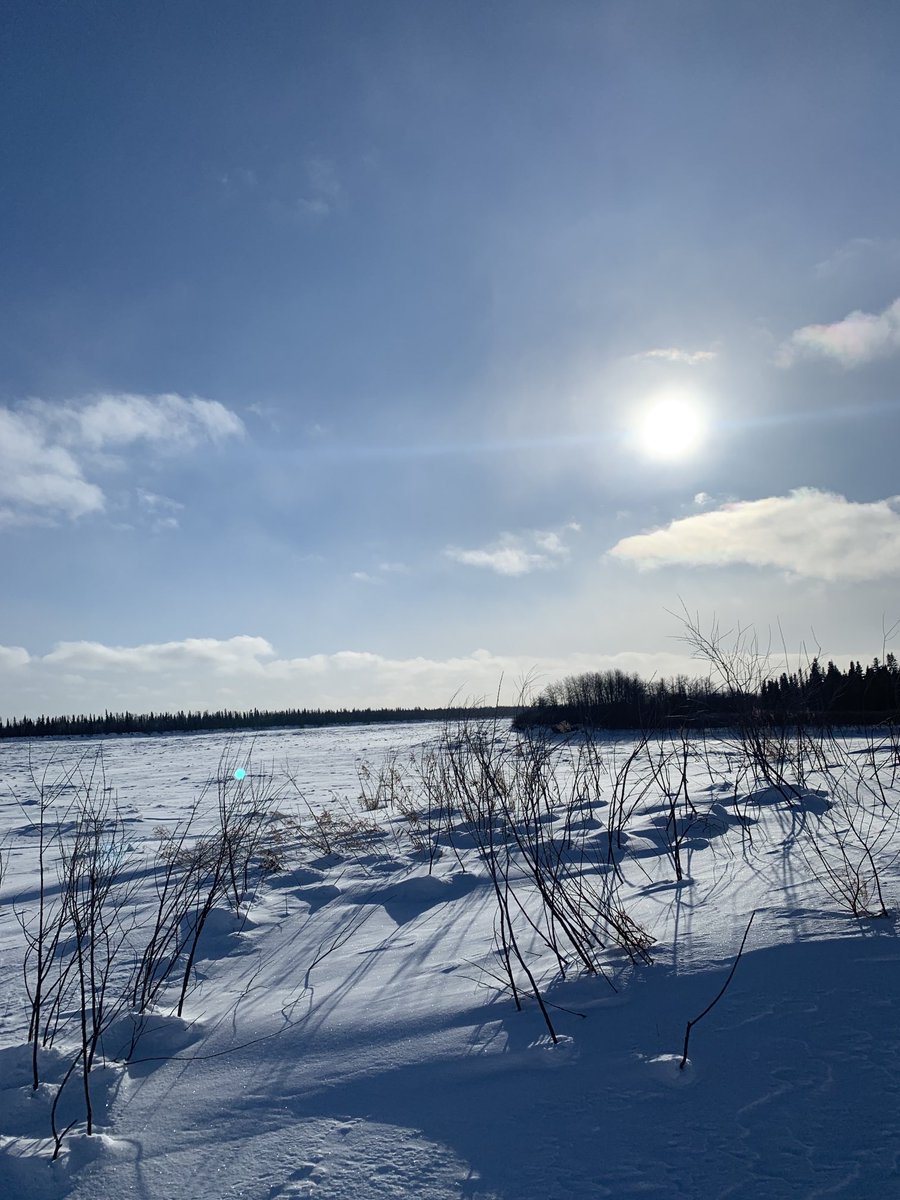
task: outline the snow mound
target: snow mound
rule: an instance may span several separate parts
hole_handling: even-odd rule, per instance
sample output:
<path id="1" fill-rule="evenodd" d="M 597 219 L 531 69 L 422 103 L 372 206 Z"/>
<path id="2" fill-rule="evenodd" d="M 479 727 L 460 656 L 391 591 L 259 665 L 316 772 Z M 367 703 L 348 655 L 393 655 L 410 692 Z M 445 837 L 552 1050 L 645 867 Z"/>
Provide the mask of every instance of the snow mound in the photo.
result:
<path id="1" fill-rule="evenodd" d="M 677 1054 L 664 1054 L 643 1059 L 643 1065 L 651 1077 L 669 1087 L 676 1088 L 681 1088 L 689 1085 L 695 1081 L 696 1077 L 693 1065 L 690 1059 L 686 1061 L 683 1070 L 681 1066 L 682 1056 Z"/>
<path id="2" fill-rule="evenodd" d="M 104 1050 L 108 1057 L 119 1061 L 128 1060 L 133 1066 L 155 1060 L 164 1061 L 182 1051 L 200 1038 L 204 1031 L 203 1025 L 172 1014 L 152 1013 L 127 1013 L 112 1024 L 103 1037 Z"/>

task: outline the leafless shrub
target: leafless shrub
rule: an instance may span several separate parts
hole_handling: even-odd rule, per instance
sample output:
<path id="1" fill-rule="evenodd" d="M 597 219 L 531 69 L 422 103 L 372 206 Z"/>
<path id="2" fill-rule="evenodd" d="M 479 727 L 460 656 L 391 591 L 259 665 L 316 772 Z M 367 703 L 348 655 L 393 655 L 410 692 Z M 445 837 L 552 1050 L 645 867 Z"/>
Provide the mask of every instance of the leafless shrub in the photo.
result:
<path id="1" fill-rule="evenodd" d="M 299 843 L 308 845 L 323 857 L 352 855 L 356 856 L 378 849 L 385 838 L 385 829 L 371 813 L 376 810 L 364 810 L 364 814 L 353 809 L 347 799 L 332 792 L 329 805 L 318 807 L 313 805 L 304 793 L 295 773 L 289 769 L 287 775 L 289 785 L 305 810 L 304 816 L 294 816 L 287 824 Z"/>
<path id="2" fill-rule="evenodd" d="M 751 914 L 736 956 L 722 987 L 714 998 L 698 1016 L 687 1021 L 686 1025 L 682 1056 L 678 1066 L 683 1071 L 688 1061 L 689 1041 L 692 1030 L 721 1000 L 731 983 L 743 953 L 749 932 L 756 914 L 755 910 Z"/>
<path id="3" fill-rule="evenodd" d="M 614 743 L 605 762 L 607 774 L 612 786 L 608 814 L 608 836 L 607 863 L 618 872 L 616 852 L 623 850 L 623 836 L 632 817 L 641 806 L 652 789 L 653 781 L 641 772 L 641 762 L 647 758 L 649 739 L 647 733 L 642 733 L 637 740 L 629 744 L 630 748 L 622 760 Z M 603 784 L 599 778 L 593 778 L 594 789 L 598 795 L 603 791 Z"/>
<path id="4" fill-rule="evenodd" d="M 151 1010 L 165 987 L 169 984 L 173 970 L 183 955 L 190 933 L 190 924 L 187 919 L 195 903 L 197 871 L 200 865 L 195 848 L 188 842 L 197 817 L 197 804 L 174 830 L 157 830 L 159 841 L 152 869 L 153 885 L 156 897 L 146 939 L 136 963 L 131 988 L 131 1005 L 136 1014 L 144 1014 Z M 136 1032 L 141 1027 L 138 1021 L 135 1026 Z"/>
<path id="5" fill-rule="evenodd" d="M 186 860 L 190 908 L 181 918 L 181 924 L 187 931 L 187 937 L 178 950 L 184 961 L 177 1015 L 181 1017 L 190 985 L 191 975 L 201 937 L 211 912 L 223 900 L 237 913 L 252 899 L 251 886 L 262 874 L 267 857 L 263 853 L 273 807 L 280 795 L 271 783 L 271 776 L 236 767 L 237 757 L 227 750 L 221 759 L 215 782 L 217 821 L 215 828 L 181 851 Z"/>
<path id="6" fill-rule="evenodd" d="M 32 821 L 36 836 L 38 889 L 36 910 L 21 909 L 17 915 L 25 939 L 24 976 L 29 1003 L 29 1040 L 32 1046 L 32 1087 L 40 1087 L 39 1048 L 61 1044 L 70 1061 L 57 1088 L 50 1112 L 55 1159 L 72 1124 L 61 1129 L 58 1123 L 59 1101 L 70 1079 L 80 1076 L 84 1118 L 88 1135 L 94 1131 L 91 1075 L 104 1032 L 127 1004 L 127 982 L 132 962 L 130 939 L 134 925 L 133 905 L 134 883 L 124 869 L 127 850 L 124 822 L 105 778 L 102 751 L 51 780 L 48 767 L 39 779 L 31 773 L 37 796 L 37 812 Z"/>
<path id="7" fill-rule="evenodd" d="M 823 784 L 816 793 L 827 792 L 827 802 L 821 811 L 813 811 L 805 827 L 806 836 L 801 845 L 819 880 L 834 900 L 856 917 L 888 917 L 883 881 L 884 870 L 900 856 L 900 800 L 884 783 L 881 776 L 888 766 L 880 752 L 879 739 L 871 734 L 861 753 L 852 751 L 844 739 L 829 733 L 823 735 L 816 754 L 814 781 Z"/>
<path id="8" fill-rule="evenodd" d="M 150 871 L 157 899 L 146 910 L 135 905 L 137 870 L 131 870 L 125 824 L 105 776 L 102 751 L 51 778 L 52 762 L 40 778 L 31 773 L 37 804 L 22 806 L 35 831 L 38 887 L 35 905 L 16 910 L 25 941 L 24 978 L 28 997 L 33 1089 L 40 1087 L 39 1048 L 60 1048 L 69 1060 L 49 1111 L 56 1158 L 77 1118 L 63 1128 L 59 1123 L 61 1097 L 73 1079 L 80 1079 L 86 1133 L 95 1132 L 91 1077 L 106 1031 L 126 1010 L 132 1011 L 137 1039 L 143 1018 L 177 974 L 179 982 L 177 1009 L 180 1016 L 188 992 L 199 939 L 211 909 L 223 900 L 238 910 L 247 904 L 268 863 L 266 834 L 275 793 L 268 778 L 236 770 L 230 754 L 223 755 L 218 775 L 184 821 L 159 839 Z M 212 826 L 197 833 L 198 814 L 214 788 L 216 798 Z"/>
<path id="9" fill-rule="evenodd" d="M 817 881 L 839 906 L 856 917 L 888 915 L 882 879 L 885 860 L 895 861 L 900 850 L 895 850 L 900 822 L 900 801 L 892 793 L 897 771 L 896 740 L 889 729 L 885 738 L 872 737 L 861 755 L 853 754 L 845 739 L 823 725 L 814 725 L 802 709 L 776 720 L 754 701 L 766 676 L 767 655 L 760 652 L 752 630 L 739 629 L 729 637 L 714 622 L 708 633 L 702 630 L 698 619 L 684 614 L 685 640 L 712 668 L 731 698 L 745 701 L 737 706 L 737 734 L 747 773 L 777 792 L 799 819 L 797 842 Z M 891 769 L 891 782 L 886 785 L 881 774 Z"/>
<path id="10" fill-rule="evenodd" d="M 411 800 L 411 791 L 409 778 L 401 763 L 399 752 L 390 750 L 378 768 L 367 762 L 360 764 L 357 771 L 360 789 L 359 799 L 364 810 L 371 812 L 381 809 L 401 809 L 409 807 Z"/>
<path id="11" fill-rule="evenodd" d="M 690 741 L 685 731 L 681 729 L 674 740 L 662 739 L 644 744 L 649 766 L 650 776 L 665 804 L 666 822 L 663 829 L 668 855 L 672 863 L 677 881 L 684 880 L 682 848 L 686 839 L 691 835 L 700 818 L 700 813 L 691 798 L 688 785 L 689 773 Z"/>
<path id="12" fill-rule="evenodd" d="M 493 724 L 462 722 L 446 732 L 438 751 L 442 796 L 446 797 L 447 828 L 452 841 L 471 838 L 492 882 L 497 908 L 495 931 L 497 948 L 516 1006 L 526 985 L 516 978 L 519 971 L 527 982 L 527 990 L 536 997 L 552 1035 L 553 1029 L 526 947 L 535 940 L 551 953 L 561 978 L 575 965 L 592 974 L 604 974 L 603 953 L 610 945 L 618 946 L 635 960 L 649 961 L 650 936 L 628 915 L 619 899 L 618 878 L 587 844 L 597 834 L 583 810 L 594 810 L 584 791 L 597 787 L 601 776 L 593 746 L 571 771 L 561 770 L 559 739 L 537 731 L 517 740 Z"/>

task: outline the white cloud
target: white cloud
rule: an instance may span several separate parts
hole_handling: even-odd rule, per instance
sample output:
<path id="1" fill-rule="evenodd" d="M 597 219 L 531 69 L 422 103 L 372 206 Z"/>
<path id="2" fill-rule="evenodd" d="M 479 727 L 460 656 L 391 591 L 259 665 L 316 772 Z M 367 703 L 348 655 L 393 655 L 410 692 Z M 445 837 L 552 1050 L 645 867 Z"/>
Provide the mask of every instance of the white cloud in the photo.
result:
<path id="1" fill-rule="evenodd" d="M 493 544 L 480 548 L 466 549 L 453 546 L 445 547 L 444 556 L 464 565 L 489 569 L 503 576 L 519 576 L 538 570 L 552 569 L 559 566 L 571 553 L 562 536 L 566 532 L 580 532 L 580 525 L 571 521 L 559 531 L 545 531 L 535 530 L 520 534 L 503 533 Z"/>
<path id="2" fill-rule="evenodd" d="M 525 676 L 533 676 L 539 689 L 552 679 L 587 670 L 620 669 L 645 675 L 697 674 L 697 664 L 688 655 L 631 653 L 571 655 L 557 658 L 495 655 L 484 648 L 444 660 L 421 656 L 399 659 L 355 649 L 295 658 L 279 657 L 265 638 L 244 636 L 222 640 L 203 638 L 130 647 L 110 646 L 94 642 L 66 642 L 43 656 L 31 656 L 20 647 L 0 647 L 0 717 L 124 709 L 136 711 L 231 707 L 246 708 L 328 707 L 437 706 L 471 700 L 493 701 L 503 680 L 502 702 L 514 702 Z"/>
<path id="3" fill-rule="evenodd" d="M 865 581 L 900 575 L 900 497 L 868 503 L 852 502 L 840 495 L 811 488 L 799 488 L 784 496 L 728 503 L 715 510 L 673 521 L 666 527 L 620 540 L 609 553 L 613 557 L 645 569 L 670 565 L 723 566 L 738 564 L 780 568 L 798 576 L 831 581 Z"/>
<path id="4" fill-rule="evenodd" d="M 142 441 L 184 450 L 193 448 L 205 441 L 219 442 L 244 433 L 244 425 L 239 417 L 219 402 L 173 394 L 150 396 L 127 394 L 110 394 L 92 398 L 85 404 L 64 406 L 57 417 L 69 426 L 64 435 L 75 444 L 98 450 L 125 446 Z"/>
<path id="5" fill-rule="evenodd" d="M 20 669 L 27 666 L 31 660 L 28 651 L 21 647 L 12 647 L 0 646 L 0 671 Z"/>
<path id="6" fill-rule="evenodd" d="M 207 667 L 217 671 L 229 672 L 259 665 L 260 661 L 275 655 L 271 645 L 261 637 L 239 636 L 226 640 L 204 638 L 129 647 L 116 647 L 94 642 L 62 642 L 40 660 L 44 663 L 83 672 L 101 669 L 106 670 L 152 672 Z"/>
<path id="7" fill-rule="evenodd" d="M 518 576 L 552 565 L 547 556 L 528 551 L 516 540 L 515 545 L 508 541 L 500 543 L 490 548 L 474 549 L 467 550 L 455 547 L 447 547 L 444 553 L 448 557 L 464 565 L 488 568 L 499 574 L 509 576 Z"/>
<path id="8" fill-rule="evenodd" d="M 831 324 L 812 324 L 796 330 L 777 352 L 776 364 L 788 368 L 803 358 L 823 358 L 832 360 L 849 369 L 890 355 L 900 350 L 900 298 L 878 314 L 854 311 L 841 320 Z"/>
<path id="9" fill-rule="evenodd" d="M 205 442 L 217 443 L 245 432 L 240 418 L 218 402 L 169 394 L 158 396 L 112 394 L 55 404 L 35 399 L 17 409 L 0 407 L 0 526 L 46 522 L 62 516 L 74 519 L 104 509 L 106 500 L 100 485 L 85 478 L 89 464 L 98 465 L 93 457 L 111 448 L 120 450 L 141 441 L 172 452 L 190 450 Z M 172 510 L 158 519 L 172 523 Z"/>
<path id="10" fill-rule="evenodd" d="M 84 478 L 81 467 L 69 450 L 51 441 L 46 427 L 33 415 L 0 408 L 0 502 L 0 524 L 28 523 L 41 514 L 74 518 L 102 510 L 105 498 L 100 488 Z"/>
<path id="11" fill-rule="evenodd" d="M 676 347 L 661 347 L 642 352 L 631 356 L 633 360 L 657 360 L 689 366 L 697 366 L 714 360 L 717 356 L 716 351 L 689 351 Z"/>
<path id="12" fill-rule="evenodd" d="M 391 576 L 402 576 L 411 574 L 411 568 L 402 562 L 381 561 L 371 570 L 357 570 L 352 572 L 351 576 L 355 581 L 367 584 L 384 585 Z"/>

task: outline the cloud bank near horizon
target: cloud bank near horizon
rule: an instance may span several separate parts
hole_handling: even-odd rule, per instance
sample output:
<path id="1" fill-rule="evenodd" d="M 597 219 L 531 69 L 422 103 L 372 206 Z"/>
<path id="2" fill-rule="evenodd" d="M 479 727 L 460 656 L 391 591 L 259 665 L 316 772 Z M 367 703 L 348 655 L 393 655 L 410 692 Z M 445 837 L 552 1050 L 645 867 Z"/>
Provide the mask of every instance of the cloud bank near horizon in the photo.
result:
<path id="1" fill-rule="evenodd" d="M 705 675 L 702 665 L 685 654 L 630 652 L 543 657 L 499 655 L 485 649 L 443 659 L 422 657 L 395 658 L 364 651 L 349 650 L 282 659 L 266 638 L 244 635 L 227 639 L 191 638 L 172 642 L 118 647 L 87 641 L 60 643 L 45 655 L 32 655 L 24 647 L 0 646 L 0 696 L 16 696 L 17 709 L 0 712 L 0 717 L 127 709 L 138 712 L 179 709 L 426 706 L 437 707 L 454 702 L 494 702 L 499 690 L 503 704 L 516 701 L 527 678 L 538 691 L 553 679 L 589 670 L 618 669 L 648 677 L 678 674 Z"/>

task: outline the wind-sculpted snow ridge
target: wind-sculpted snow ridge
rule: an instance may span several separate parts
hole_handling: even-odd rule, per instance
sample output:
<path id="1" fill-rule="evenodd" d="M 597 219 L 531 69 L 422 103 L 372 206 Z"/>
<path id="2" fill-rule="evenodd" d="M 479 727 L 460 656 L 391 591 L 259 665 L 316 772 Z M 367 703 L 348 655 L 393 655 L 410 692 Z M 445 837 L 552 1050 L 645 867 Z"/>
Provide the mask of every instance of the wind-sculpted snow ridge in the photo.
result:
<path id="1" fill-rule="evenodd" d="M 526 736 L 467 724 L 263 733 L 250 744 L 209 736 L 118 740 L 101 748 L 78 741 L 0 746 L 0 827 L 6 840 L 0 903 L 0 1195 L 52 1200 L 354 1198 L 561 1200 L 579 1197 L 769 1200 L 840 1196 L 856 1199 L 900 1194 L 900 950 L 896 934 L 900 760 L 894 742 L 880 737 L 769 742 L 678 735 L 597 740 Z M 690 1060 L 680 1069 L 686 1022 L 709 1010 L 690 1035 Z M 740 961 L 728 982 L 751 912 L 756 914 Z"/>

